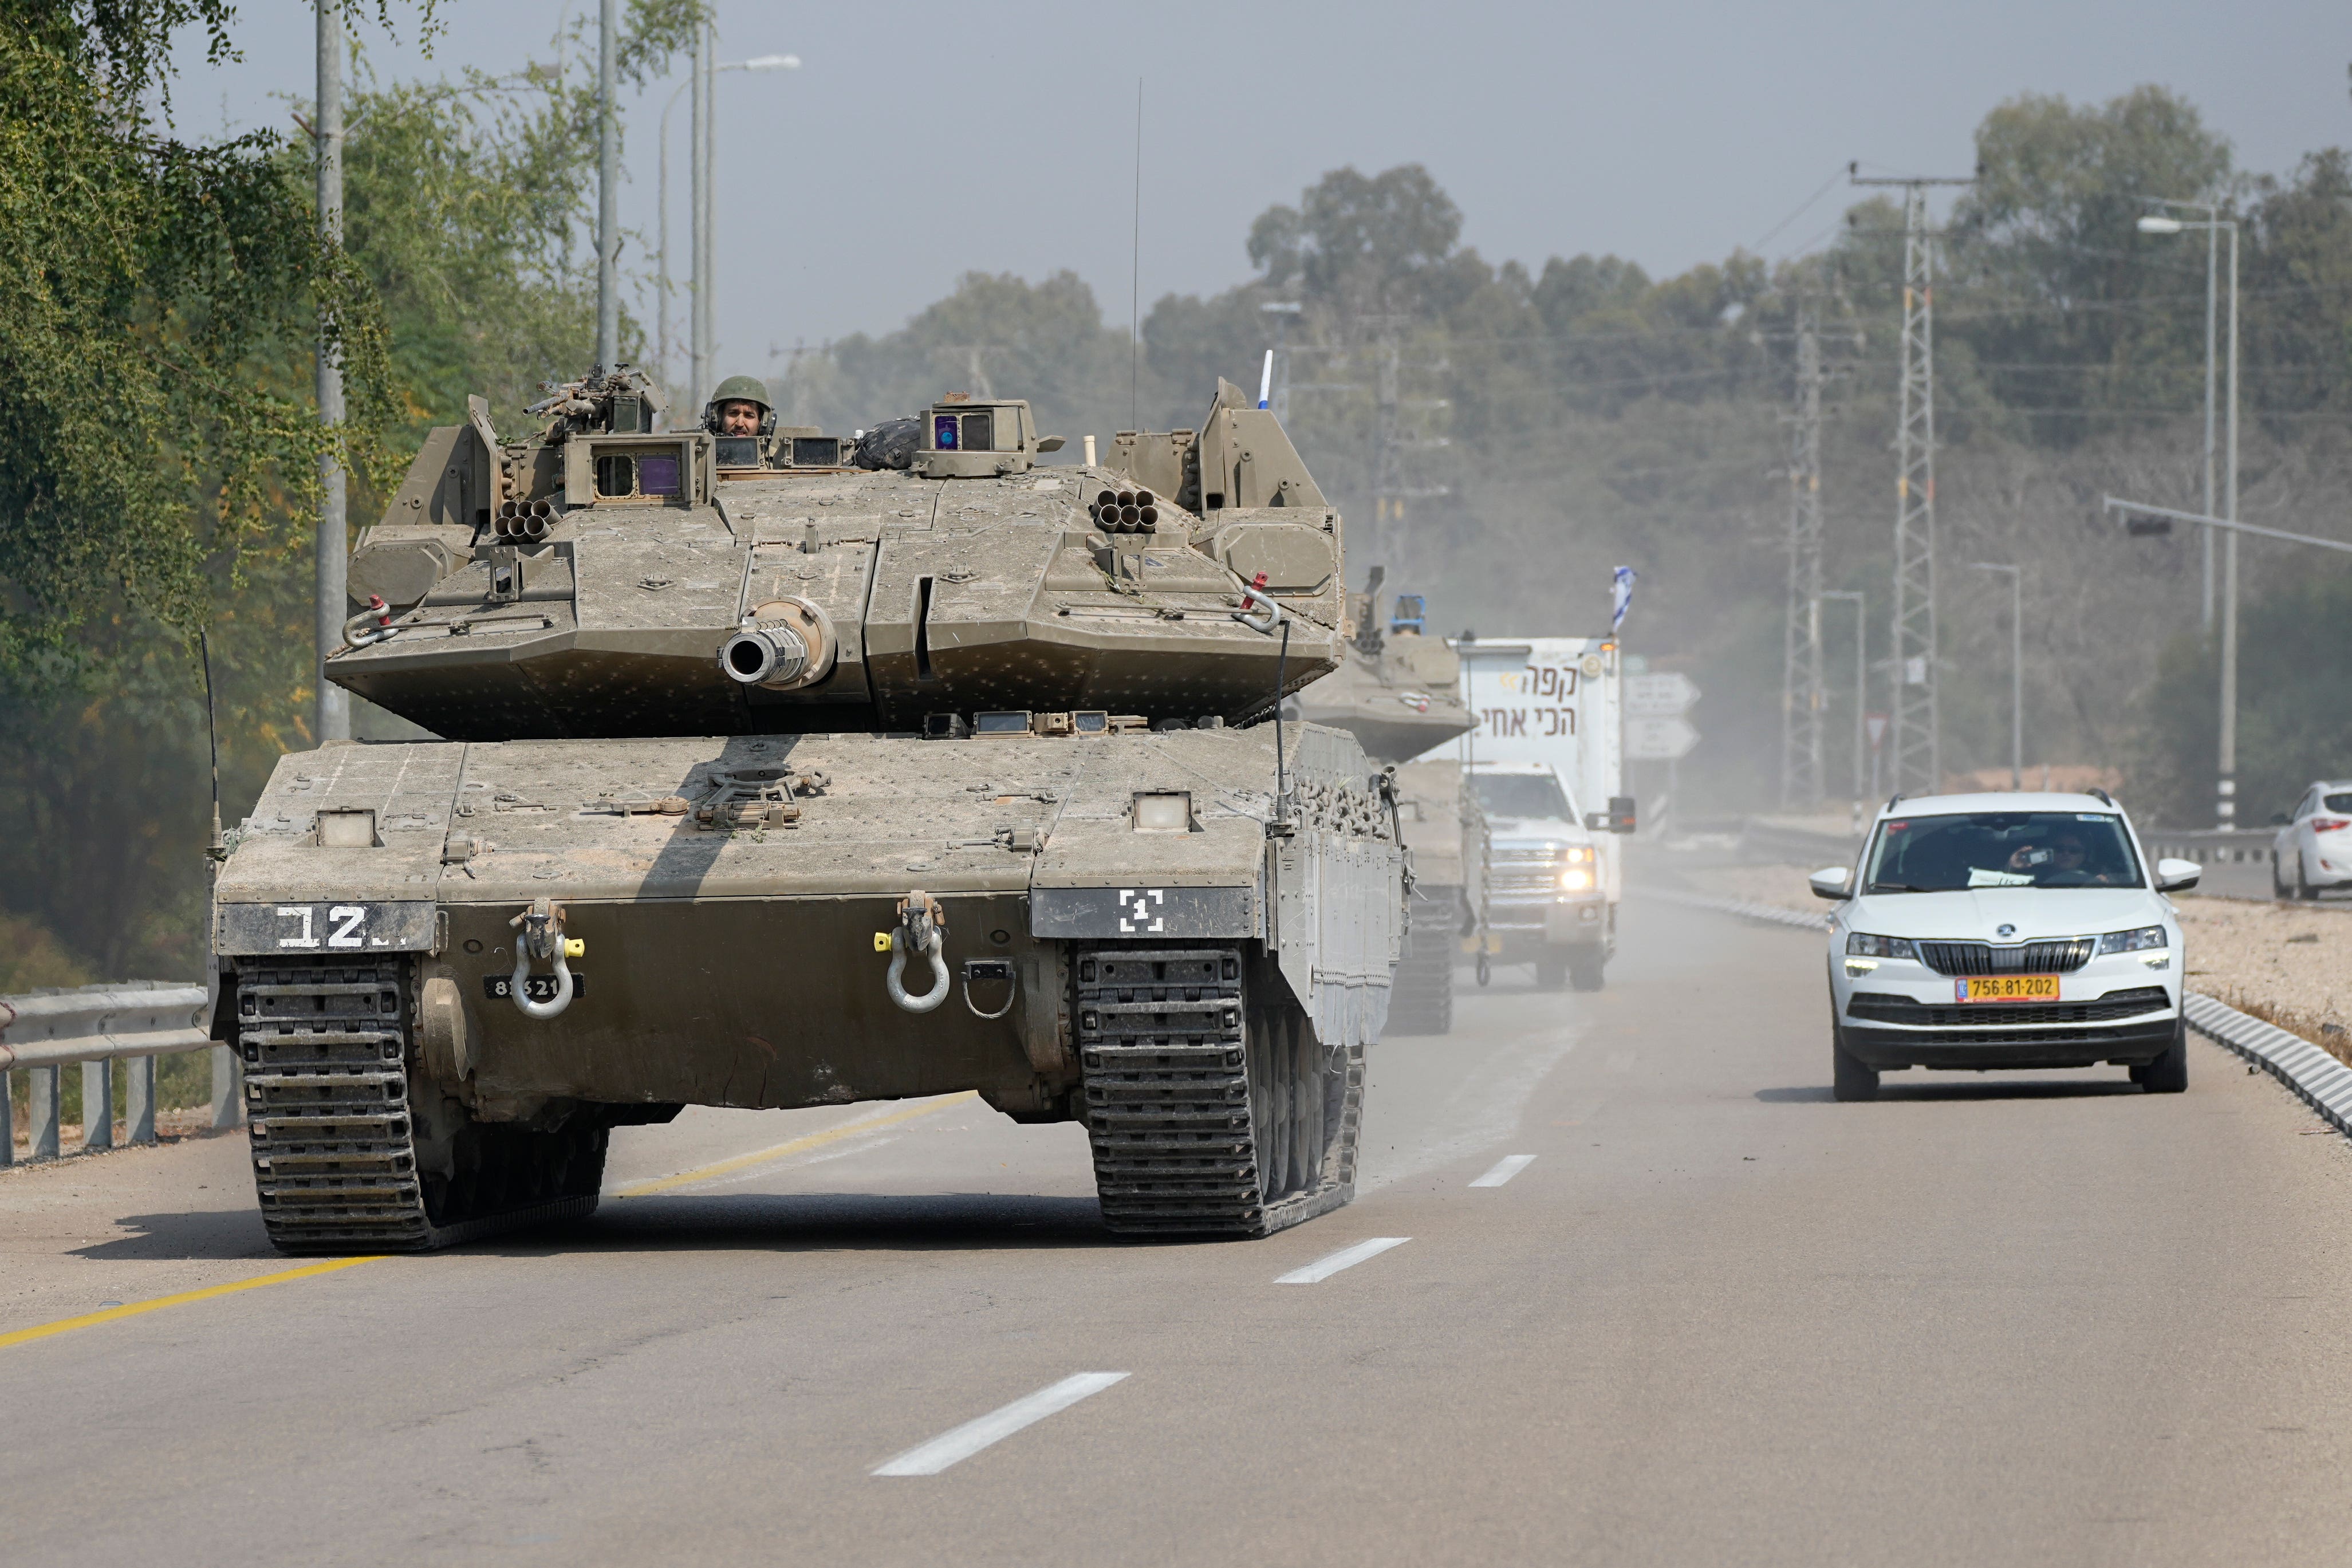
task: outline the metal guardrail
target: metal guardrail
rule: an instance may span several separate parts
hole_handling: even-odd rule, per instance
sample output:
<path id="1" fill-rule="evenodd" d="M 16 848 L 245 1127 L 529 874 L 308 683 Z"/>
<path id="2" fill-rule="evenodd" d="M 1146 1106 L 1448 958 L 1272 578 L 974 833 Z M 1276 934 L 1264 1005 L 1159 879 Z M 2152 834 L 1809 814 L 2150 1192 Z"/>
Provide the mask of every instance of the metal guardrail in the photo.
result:
<path id="1" fill-rule="evenodd" d="M 2185 858 L 2202 864 L 2267 864 L 2275 835 L 2275 828 L 2186 830 L 2155 829 L 2143 832 L 2141 837 L 2148 851 L 2156 857 Z"/>
<path id="2" fill-rule="evenodd" d="M 1739 832 L 1743 847 L 1774 854 L 1795 862 L 1815 865 L 1847 864 L 1854 859 L 1862 844 L 1862 835 L 1824 832 L 1793 826 L 1754 816 L 1744 820 Z"/>
<path id="3" fill-rule="evenodd" d="M 29 1157 L 37 1162 L 59 1157 L 62 1068 L 79 1063 L 83 1071 L 83 1150 L 114 1147 L 113 1077 L 118 1062 L 126 1068 L 127 1143 L 155 1142 L 155 1057 L 199 1049 L 213 1049 L 213 1117 L 215 1127 L 236 1125 L 241 1114 L 233 1053 L 208 1038 L 212 997 L 207 985 L 156 982 L 129 982 L 0 997 L 0 1167 L 14 1163 L 16 1148 L 9 1073 L 21 1070 L 28 1076 Z"/>

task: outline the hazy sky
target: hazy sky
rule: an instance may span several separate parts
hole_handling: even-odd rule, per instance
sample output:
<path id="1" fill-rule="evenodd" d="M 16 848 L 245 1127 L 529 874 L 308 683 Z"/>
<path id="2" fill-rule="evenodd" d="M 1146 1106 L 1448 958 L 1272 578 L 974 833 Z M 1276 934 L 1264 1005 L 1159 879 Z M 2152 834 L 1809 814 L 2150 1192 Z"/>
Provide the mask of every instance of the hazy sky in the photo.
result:
<path id="1" fill-rule="evenodd" d="M 1874 0 L 1791 0 L 1787 5 L 1323 3 L 1065 4 L 1044 0 L 818 6 L 720 0 L 721 59 L 792 51 L 799 71 L 722 76 L 719 87 L 721 372 L 778 369 L 793 343 L 893 329 L 972 268 L 1040 277 L 1070 267 L 1087 279 L 1114 322 L 1129 314 L 1137 80 L 1144 80 L 1140 296 L 1217 290 L 1249 276 L 1243 242 L 1252 217 L 1334 167 L 1424 163 L 1465 214 L 1465 239 L 1493 261 L 1612 250 L 1664 275 L 1748 246 L 1779 257 L 1817 244 L 1846 197 L 1821 188 L 1857 157 L 1868 172 L 1968 173 L 1973 127 L 2000 100 L 2027 90 L 2096 101 L 2148 80 L 2185 92 L 2235 144 L 2242 166 L 2284 172 L 2307 149 L 2352 142 L 2352 7 L 2307 0 L 2000 0 L 1907 7 Z M 236 35 L 244 60 L 215 69 L 188 47 L 175 96 L 183 134 L 288 121 L 275 93 L 310 97 L 313 83 L 311 6 L 297 0 L 245 0 Z M 368 35 L 381 73 L 438 75 L 461 61 L 503 70 L 538 54 L 582 0 L 444 0 L 449 24 L 432 58 Z M 623 222 L 654 235 L 656 121 L 672 82 L 633 103 Z M 685 274 L 686 100 L 674 116 L 672 199 L 675 271 Z"/>

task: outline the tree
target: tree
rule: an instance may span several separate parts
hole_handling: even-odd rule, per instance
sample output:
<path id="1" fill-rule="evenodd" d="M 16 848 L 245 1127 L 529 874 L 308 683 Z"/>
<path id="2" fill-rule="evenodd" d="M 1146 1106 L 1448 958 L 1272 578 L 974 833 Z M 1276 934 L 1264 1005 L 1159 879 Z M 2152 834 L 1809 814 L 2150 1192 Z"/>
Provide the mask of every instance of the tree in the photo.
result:
<path id="1" fill-rule="evenodd" d="M 317 492 L 316 458 L 332 441 L 281 374 L 289 341 L 309 341 L 320 321 L 343 353 L 358 429 L 380 426 L 387 408 L 386 331 L 373 293 L 345 255 L 320 238 L 307 199 L 280 174 L 281 138 L 268 132 L 198 148 L 160 133 L 147 106 L 173 26 L 194 20 L 211 29 L 215 55 L 226 51 L 227 0 L 170 0 L 147 5 L 55 0 L 20 5 L 0 37 L 0 679 L 34 683 L 92 654 L 74 635 L 118 608 L 187 637 L 207 617 L 214 563 L 234 576 L 240 555 Z M 377 454 L 362 435 L 345 457 L 364 472 Z"/>
<path id="2" fill-rule="evenodd" d="M 0 756 L 0 812 L 22 829 L 0 842 L 0 884 L 13 947 L 49 957 L 17 976 L 191 974 L 200 966 L 207 773 L 205 694 L 192 633 L 206 626 L 218 702 L 224 803 L 232 825 L 281 753 L 309 746 L 313 457 L 325 438 L 307 401 L 317 309 L 339 310 L 354 381 L 352 449 L 404 457 L 424 426 L 461 417 L 467 391 L 489 391 L 511 419 L 539 377 L 577 370 L 592 353 L 593 271 L 579 245 L 595 164 L 593 55 L 575 28 L 549 60 L 502 77 L 469 71 L 454 83 L 363 88 L 349 102 L 345 250 L 318 244 L 308 142 L 265 133 L 216 148 L 181 148 L 113 117 L 113 101 L 163 58 L 147 32 L 109 46 L 109 17 L 212 18 L 216 51 L 226 48 L 226 3 L 204 7 L 63 7 L 47 33 L 0 34 L 0 95 L 69 89 L 68 109 L 0 117 L 0 254 L 32 288 L 0 299 L 0 352 L 25 364 L 0 395 L 66 411 L 45 427 L 70 444 L 27 452 L 20 426 L 0 431 L 0 563 L 15 638 L 0 666 L 0 717 L 15 742 Z M 624 36 L 624 74 L 656 71 L 701 13 L 698 0 L 637 0 Z M 131 401 L 139 423 L 68 399 L 79 376 Z M 372 515 L 364 484 L 352 510 Z"/>
<path id="3" fill-rule="evenodd" d="M 2161 87 L 2142 86 L 2099 106 L 2075 106 L 2060 97 L 2026 94 L 1994 109 L 1978 131 L 1979 182 L 1955 204 L 1948 256 L 1953 277 L 1943 292 L 1948 331 L 1986 365 L 1998 400 L 2027 416 L 2042 440 L 2070 443 L 2107 432 L 2099 426 L 2127 412 L 2188 401 L 2202 384 L 2204 246 L 2136 232 L 2152 200 L 2221 201 L 2232 191 L 2231 150 L 2185 100 Z"/>

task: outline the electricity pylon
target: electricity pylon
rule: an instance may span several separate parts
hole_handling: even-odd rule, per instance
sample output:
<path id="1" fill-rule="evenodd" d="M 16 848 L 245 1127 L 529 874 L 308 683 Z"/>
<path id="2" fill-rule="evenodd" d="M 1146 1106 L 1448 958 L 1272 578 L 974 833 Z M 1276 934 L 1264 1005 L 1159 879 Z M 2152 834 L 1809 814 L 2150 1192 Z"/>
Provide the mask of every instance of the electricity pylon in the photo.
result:
<path id="1" fill-rule="evenodd" d="M 1790 468 L 1790 504 L 1788 541 L 1788 598 L 1784 641 L 1783 740 L 1780 795 L 1783 808 L 1816 806 L 1822 798 L 1822 727 L 1826 704 L 1821 623 L 1822 528 L 1820 468 L 1822 371 L 1816 304 L 1809 299 L 1798 301 L 1796 323 L 1797 376 Z"/>
<path id="2" fill-rule="evenodd" d="M 1893 618 L 1894 679 L 1892 780 L 1895 792 L 1938 789 L 1941 778 L 1936 610 L 1933 329 L 1932 297 L 1934 235 L 1927 226 L 1927 187 L 1973 184 L 1973 178 L 1864 178 L 1850 167 L 1850 181 L 1857 186 L 1900 186 L 1905 194 L 1905 258 Z"/>

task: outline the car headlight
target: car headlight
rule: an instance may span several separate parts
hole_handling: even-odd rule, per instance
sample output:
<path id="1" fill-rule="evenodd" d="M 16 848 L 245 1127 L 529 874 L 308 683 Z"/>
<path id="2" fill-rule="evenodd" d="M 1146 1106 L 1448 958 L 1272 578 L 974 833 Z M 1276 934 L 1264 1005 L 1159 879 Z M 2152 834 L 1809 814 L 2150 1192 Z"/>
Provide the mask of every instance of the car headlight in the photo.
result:
<path id="1" fill-rule="evenodd" d="M 1916 960 L 1917 955 L 1912 942 L 1908 939 L 1891 938 L 1853 931 L 1849 935 L 1845 952 L 1849 955 L 1878 958 Z"/>
<path id="2" fill-rule="evenodd" d="M 1582 867 L 1572 866 L 1559 873 L 1559 885 L 1562 890 L 1572 892 L 1589 890 L 1593 885 L 1593 879 L 1591 870 Z"/>
<path id="3" fill-rule="evenodd" d="M 2103 934 L 2098 941 L 2097 952 L 2101 955 L 2168 947 L 2168 941 L 2165 929 L 2159 926 L 2150 926 L 2129 931 Z"/>

